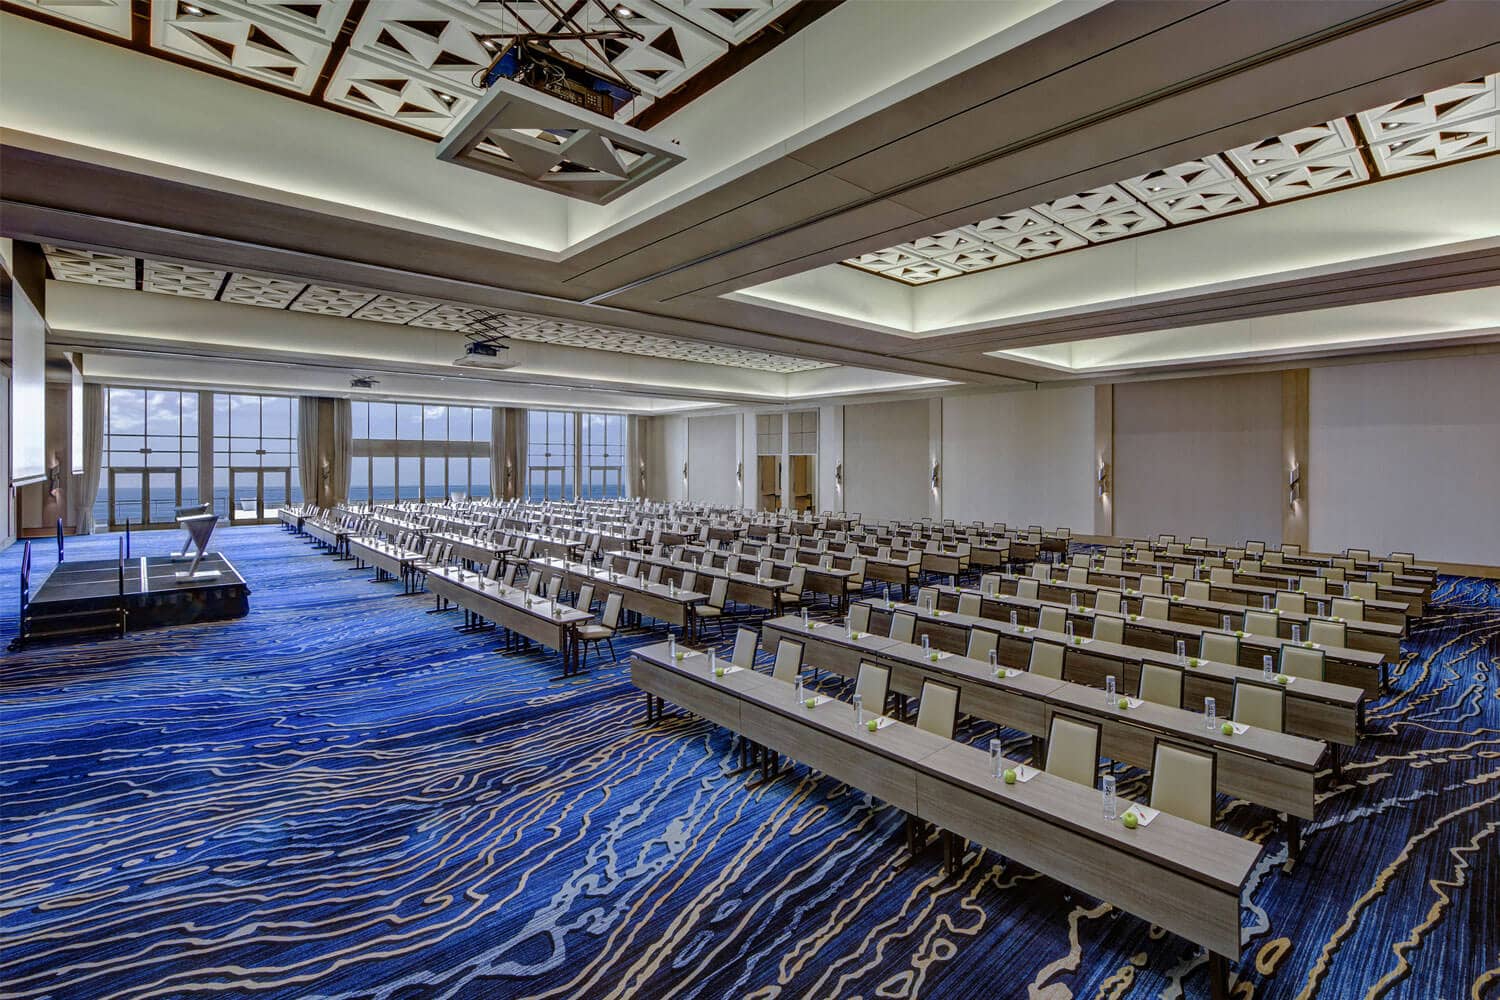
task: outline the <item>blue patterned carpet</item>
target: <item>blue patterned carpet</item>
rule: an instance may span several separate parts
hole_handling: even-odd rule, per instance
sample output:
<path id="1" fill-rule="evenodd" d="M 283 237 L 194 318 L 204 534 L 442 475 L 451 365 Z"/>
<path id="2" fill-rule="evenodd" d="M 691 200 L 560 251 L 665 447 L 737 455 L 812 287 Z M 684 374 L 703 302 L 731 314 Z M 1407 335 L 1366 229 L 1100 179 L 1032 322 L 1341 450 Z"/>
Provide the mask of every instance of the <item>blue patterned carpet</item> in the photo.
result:
<path id="1" fill-rule="evenodd" d="M 551 655 L 500 655 L 493 635 L 457 633 L 458 613 L 427 615 L 432 599 L 377 584 L 273 527 L 228 529 L 215 539 L 253 585 L 247 619 L 1 657 L 0 997 L 334 997 L 418 1000 L 441 997 L 886 997 L 1165 998 L 1207 995 L 1206 964 L 1180 941 L 988 853 L 970 853 L 957 879 L 942 879 L 939 853 L 904 871 L 900 816 L 848 788 L 799 769 L 758 790 L 722 772 L 733 764 L 726 734 L 677 715 L 649 730 L 623 663 L 562 683 Z M 1247 938 L 1236 999 L 1380 997 L 1437 1000 L 1500 997 L 1500 587 L 1448 579 L 1394 672 L 1396 692 L 1369 707 L 1373 732 L 1324 801 L 1301 864 L 1288 874 L 1274 822 L 1264 811 L 1222 798 L 1220 826 L 1269 843 L 1244 911 Z M 17 547 L 0 555 L 0 632 L 15 627 Z M 113 538 L 70 542 L 69 558 L 112 555 Z M 136 536 L 136 555 L 168 552 L 176 533 Z M 51 562 L 45 543 L 37 549 L 38 578 Z"/>

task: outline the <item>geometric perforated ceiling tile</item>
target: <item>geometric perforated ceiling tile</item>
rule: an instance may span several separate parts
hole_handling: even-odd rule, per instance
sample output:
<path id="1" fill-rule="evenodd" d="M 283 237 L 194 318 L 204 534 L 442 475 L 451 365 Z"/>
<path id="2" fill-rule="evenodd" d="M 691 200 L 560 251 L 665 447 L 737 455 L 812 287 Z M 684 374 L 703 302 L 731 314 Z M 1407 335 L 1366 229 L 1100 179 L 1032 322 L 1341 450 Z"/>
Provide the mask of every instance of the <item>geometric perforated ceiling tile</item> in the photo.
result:
<path id="1" fill-rule="evenodd" d="M 151 6 L 151 44 L 163 51 L 301 93 L 310 93 L 336 39 L 352 0 L 308 0 L 304 3 L 245 3 L 238 0 L 157 0 Z"/>
<path id="2" fill-rule="evenodd" d="M 1371 138 L 1370 153 L 1382 174 L 1395 174 L 1494 152 L 1497 148 L 1497 124 L 1500 118 L 1500 75 L 1492 75 L 1437 90 L 1425 95 L 1362 112 L 1358 117 L 1362 129 Z"/>
<path id="3" fill-rule="evenodd" d="M 356 4 L 353 0 L 134 0 L 149 7 L 149 42 L 137 47 L 132 38 L 132 0 L 11 0 L 7 6 L 50 23 L 102 32 L 118 44 L 191 63 L 230 78 L 313 96 L 320 73 L 333 55 L 332 73 L 318 98 L 325 107 L 438 138 L 469 110 L 481 92 L 473 80 L 498 52 L 498 43 L 485 44 L 481 37 L 523 30 L 557 32 L 557 9 L 569 10 L 584 28 L 615 28 L 599 0 L 557 5 L 548 0 L 382 0 Z M 588 46 L 561 37 L 552 43 L 560 53 L 607 76 L 618 74 L 642 92 L 615 111 L 613 120 L 625 123 L 797 6 L 800 0 L 638 0 L 608 6 L 642 38 L 605 39 Z"/>
<path id="4" fill-rule="evenodd" d="M 42 249 L 53 275 L 58 279 L 99 285 L 134 289 L 136 285 L 136 267 L 135 258 L 96 251 L 44 245 Z"/>
<path id="5" fill-rule="evenodd" d="M 15 0 L 22 5 L 39 10 L 58 18 L 125 39 L 131 38 L 131 0 Z"/>
<path id="6" fill-rule="evenodd" d="M 1033 207 L 842 261 L 845 265 L 915 286 L 1074 249 L 1236 213 L 1500 151 L 1500 75 L 1490 75 L 1328 122 L 1318 123 L 1220 153 L 1181 163 Z M 1366 155 L 1375 166 L 1374 176 L 1367 165 Z"/>
<path id="7" fill-rule="evenodd" d="M 834 364 L 761 351 L 563 322 L 543 317 L 498 312 L 480 306 L 386 294 L 368 290 L 308 283 L 290 277 L 225 271 L 201 265 L 181 264 L 50 245 L 43 247 L 53 279 L 152 292 L 460 333 L 475 332 L 503 333 L 518 340 L 780 373 L 790 373 L 838 366 Z"/>

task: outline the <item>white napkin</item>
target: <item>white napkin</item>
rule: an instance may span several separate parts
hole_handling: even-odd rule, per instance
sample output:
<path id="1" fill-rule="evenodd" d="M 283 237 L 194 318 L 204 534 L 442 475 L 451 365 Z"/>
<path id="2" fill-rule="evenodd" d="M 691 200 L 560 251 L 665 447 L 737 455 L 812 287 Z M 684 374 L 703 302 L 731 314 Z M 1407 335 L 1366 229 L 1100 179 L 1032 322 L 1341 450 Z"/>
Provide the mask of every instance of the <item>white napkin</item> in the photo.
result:
<path id="1" fill-rule="evenodd" d="M 891 725 L 895 724 L 895 720 L 891 718 L 883 716 L 879 716 L 876 720 L 877 724 L 877 731 Z"/>
<path id="2" fill-rule="evenodd" d="M 741 671 L 743 668 L 734 664 L 724 665 L 721 664 L 718 669 L 723 670 L 725 676 Z"/>
<path id="3" fill-rule="evenodd" d="M 1237 723 L 1231 720 L 1227 720 L 1231 726 L 1232 731 L 1234 735 L 1242 735 L 1248 731 L 1249 725 Z"/>
<path id="4" fill-rule="evenodd" d="M 1132 710 L 1140 707 L 1143 703 L 1142 699 L 1126 696 L 1125 699 L 1127 704 L 1127 708 Z"/>
<path id="5" fill-rule="evenodd" d="M 1071 640 L 1070 645 L 1081 646 L 1085 646 L 1091 643 L 1093 639 L 1089 637 L 1078 637 L 1076 636 Z"/>
<path id="6" fill-rule="evenodd" d="M 812 707 L 815 708 L 831 700 L 830 698 L 820 695 L 813 695 L 812 698 L 814 703 Z M 806 700 L 806 696 L 804 696 L 804 705 Z"/>
<path id="7" fill-rule="evenodd" d="M 1147 826 L 1159 815 L 1159 811 L 1143 805 L 1137 804 L 1132 804 L 1125 812 L 1125 814 L 1134 814 L 1137 820 L 1138 826 L 1143 827 Z"/>
<path id="8" fill-rule="evenodd" d="M 1024 783 L 1032 779 L 1039 773 L 1038 769 L 1025 765 L 1018 764 L 1013 768 L 1016 773 L 1016 779 L 1017 783 Z"/>

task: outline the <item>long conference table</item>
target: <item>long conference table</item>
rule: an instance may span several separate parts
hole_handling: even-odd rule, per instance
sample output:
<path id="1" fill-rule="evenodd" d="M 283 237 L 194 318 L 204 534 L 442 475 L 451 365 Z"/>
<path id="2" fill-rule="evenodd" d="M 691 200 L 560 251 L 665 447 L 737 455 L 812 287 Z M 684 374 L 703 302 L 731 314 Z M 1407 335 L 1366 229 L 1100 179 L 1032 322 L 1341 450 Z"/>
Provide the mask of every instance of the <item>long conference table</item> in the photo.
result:
<path id="1" fill-rule="evenodd" d="M 1057 680 L 1006 667 L 1003 678 L 987 662 L 870 634 L 851 639 L 845 626 L 825 624 L 804 625 L 800 619 L 783 617 L 764 624 L 768 647 L 787 639 L 804 644 L 804 663 L 855 678 L 859 662 L 867 660 L 890 668 L 890 689 L 898 694 L 919 695 L 924 680 L 931 679 L 959 687 L 961 712 L 1043 739 L 1056 712 L 1085 717 L 1101 726 L 1101 755 L 1149 770 L 1156 737 L 1163 737 L 1216 756 L 1218 791 L 1288 815 L 1288 839 L 1295 855 L 1297 840 L 1293 817 L 1311 821 L 1316 818 L 1318 770 L 1329 748 L 1321 741 L 1252 727 L 1230 736 L 1206 728 L 1201 713 L 1142 701 L 1123 710 L 1099 688 L 1067 680 Z M 1132 693 L 1122 685 L 1116 697 Z"/>
<path id="2" fill-rule="evenodd" d="M 631 681 L 650 698 L 671 703 L 891 804 L 896 808 L 1105 901 L 1207 949 L 1214 1000 L 1228 997 L 1226 955 L 1237 962 L 1242 950 L 1240 900 L 1262 849 L 1256 843 L 1164 813 L 1132 831 L 1104 816 L 1097 790 L 1039 771 L 1027 781 L 1006 786 L 996 775 L 986 752 L 896 721 L 873 732 L 855 724 L 851 705 L 831 699 L 810 710 L 796 701 L 793 687 L 754 670 L 730 669 L 717 678 L 706 654 L 685 650 L 683 660 L 672 659 L 665 643 L 632 651 Z"/>
<path id="3" fill-rule="evenodd" d="M 559 602 L 533 596 L 520 588 L 508 587 L 479 573 L 461 569 L 435 568 L 427 573 L 426 586 L 436 597 L 457 605 L 478 618 L 492 623 L 510 636 L 522 636 L 558 651 L 562 656 L 564 677 L 575 675 L 581 670 L 581 646 L 577 633 L 578 627 L 594 620 L 592 614 L 579 611 Z"/>
<path id="4" fill-rule="evenodd" d="M 567 589 L 575 592 L 584 584 L 593 584 L 595 600 L 603 600 L 616 593 L 620 594 L 622 609 L 679 627 L 686 641 L 696 636 L 698 619 L 694 608 L 707 601 L 709 595 L 698 591 L 684 590 L 669 583 L 652 583 L 641 575 L 631 576 L 588 564 L 546 557 L 533 557 L 527 564 L 536 572 L 562 576 Z"/>

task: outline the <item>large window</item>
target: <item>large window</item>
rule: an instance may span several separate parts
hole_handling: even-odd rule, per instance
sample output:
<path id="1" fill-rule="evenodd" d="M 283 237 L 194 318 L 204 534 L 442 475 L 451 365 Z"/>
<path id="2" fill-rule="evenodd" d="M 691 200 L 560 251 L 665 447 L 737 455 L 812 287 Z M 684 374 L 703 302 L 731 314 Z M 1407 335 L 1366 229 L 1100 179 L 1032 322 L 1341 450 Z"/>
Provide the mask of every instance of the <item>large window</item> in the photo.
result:
<path id="1" fill-rule="evenodd" d="M 175 507 L 198 502 L 198 393 L 108 386 L 103 390 L 104 418 L 103 464 L 94 512 L 97 524 L 112 526 L 174 523 Z"/>
<path id="2" fill-rule="evenodd" d="M 576 434 L 577 415 L 571 412 L 531 410 L 528 414 L 527 437 L 527 498 L 532 501 L 572 499 L 575 494 Z"/>
<path id="3" fill-rule="evenodd" d="M 214 510 L 236 522 L 263 521 L 275 516 L 276 509 L 288 503 L 302 503 L 297 457 L 298 401 L 291 397 L 217 393 L 213 397 Z"/>
<path id="4" fill-rule="evenodd" d="M 354 448 L 350 486 L 351 501 L 388 501 L 392 499 L 442 501 L 455 494 L 480 498 L 490 496 L 490 410 L 486 407 L 474 407 L 355 401 L 352 405 Z"/>
<path id="5" fill-rule="evenodd" d="M 581 499 L 617 498 L 624 495 L 626 431 L 627 419 L 621 415 L 585 413 L 581 415 L 582 444 L 581 455 Z"/>

